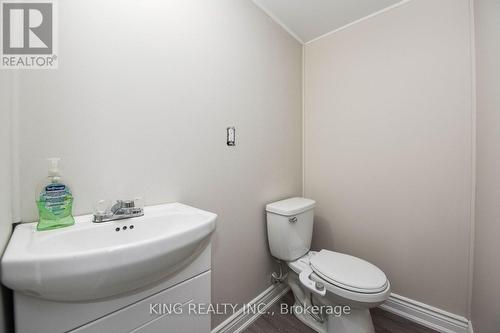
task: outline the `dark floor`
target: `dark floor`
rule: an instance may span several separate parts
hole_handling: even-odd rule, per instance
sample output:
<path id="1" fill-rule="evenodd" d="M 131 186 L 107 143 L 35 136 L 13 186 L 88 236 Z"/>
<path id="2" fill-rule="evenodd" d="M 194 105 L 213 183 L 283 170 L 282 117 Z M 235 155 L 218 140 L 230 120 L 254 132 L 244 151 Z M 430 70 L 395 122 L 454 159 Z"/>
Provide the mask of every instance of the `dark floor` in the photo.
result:
<path id="1" fill-rule="evenodd" d="M 280 306 L 278 302 L 267 313 L 274 313 L 274 316 L 270 314 L 263 315 L 242 333 L 317 333 L 311 329 L 300 321 L 292 314 L 280 314 Z M 414 323 L 403 318 L 392 314 L 377 308 L 371 310 L 376 333 L 439 333 L 435 331 Z M 281 301 L 291 305 L 293 304 L 293 295 L 289 292 Z"/>

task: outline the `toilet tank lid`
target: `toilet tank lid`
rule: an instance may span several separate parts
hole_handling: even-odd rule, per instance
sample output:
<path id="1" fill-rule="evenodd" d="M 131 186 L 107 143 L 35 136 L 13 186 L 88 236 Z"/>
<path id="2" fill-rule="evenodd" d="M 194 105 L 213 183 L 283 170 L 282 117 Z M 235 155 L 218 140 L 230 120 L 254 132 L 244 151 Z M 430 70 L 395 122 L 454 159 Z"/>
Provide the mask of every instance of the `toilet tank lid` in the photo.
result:
<path id="1" fill-rule="evenodd" d="M 315 201 L 307 198 L 293 197 L 295 198 L 291 198 L 279 201 L 266 205 L 266 211 L 272 213 L 287 216 L 295 215 L 312 209 L 315 205 Z"/>

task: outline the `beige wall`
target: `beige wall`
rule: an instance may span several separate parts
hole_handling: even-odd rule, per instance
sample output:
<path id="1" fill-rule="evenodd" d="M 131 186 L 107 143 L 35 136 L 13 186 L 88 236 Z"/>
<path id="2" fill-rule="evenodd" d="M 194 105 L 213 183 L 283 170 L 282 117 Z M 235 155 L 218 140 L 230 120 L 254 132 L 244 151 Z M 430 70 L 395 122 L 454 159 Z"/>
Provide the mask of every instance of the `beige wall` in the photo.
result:
<path id="1" fill-rule="evenodd" d="M 143 195 L 148 205 L 176 201 L 193 205 L 219 214 L 213 257 L 213 302 L 243 303 L 253 298 L 269 285 L 273 263 L 269 255 L 265 231 L 264 206 L 270 201 L 301 194 L 301 127 L 302 47 L 248 0 L 223 0 L 215 1 L 193 0 L 171 1 L 76 0 L 59 2 L 59 69 L 52 71 L 25 71 L 20 76 L 20 138 L 21 214 L 23 221 L 35 221 L 34 188 L 46 172 L 46 156 L 61 156 L 64 174 L 73 186 L 76 199 L 74 214 L 91 213 L 93 203 L 102 198 L 116 199 Z M 237 147 L 226 147 L 226 128 L 229 124 L 237 127 Z M 222 319 L 216 317 L 213 326 Z"/>
<path id="2" fill-rule="evenodd" d="M 472 111 L 469 0 L 417 0 L 306 45 L 305 54 L 305 195 L 317 200 L 314 240 L 315 249 L 328 248 L 352 254 L 369 260 L 385 271 L 390 279 L 394 292 L 460 315 L 467 315 L 469 234 L 472 196 Z"/>
<path id="3" fill-rule="evenodd" d="M 11 179 L 10 175 L 11 161 L 11 113 L 10 104 L 12 91 L 11 90 L 11 73 L 4 71 L 0 75 L 0 258 L 2 254 L 11 233 L 11 225 L 12 221 L 11 214 L 11 197 L 10 193 L 11 187 Z M 3 288 L 0 285 L 0 332 L 6 332 L 6 317 L 8 316 L 5 312 L 8 306 L 5 301 Z"/>
<path id="4" fill-rule="evenodd" d="M 500 140 L 500 45 L 499 41 L 500 21 L 500 2 L 496 0 L 475 0 L 477 76 L 477 196 L 476 217 L 474 275 L 472 310 L 472 320 L 475 333 L 497 333 L 500 328 L 500 267 L 498 263 L 500 252 L 500 225 L 499 221 L 500 211 L 500 152 L 499 148 Z"/>

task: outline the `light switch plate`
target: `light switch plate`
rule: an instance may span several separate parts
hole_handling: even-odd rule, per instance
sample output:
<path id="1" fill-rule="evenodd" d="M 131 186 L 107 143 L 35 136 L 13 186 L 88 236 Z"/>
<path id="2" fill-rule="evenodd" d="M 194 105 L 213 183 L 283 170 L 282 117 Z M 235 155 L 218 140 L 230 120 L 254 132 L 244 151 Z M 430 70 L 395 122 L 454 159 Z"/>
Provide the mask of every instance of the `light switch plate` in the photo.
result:
<path id="1" fill-rule="evenodd" d="M 233 126 L 231 127 L 227 127 L 227 146 L 235 146 L 235 127 Z"/>

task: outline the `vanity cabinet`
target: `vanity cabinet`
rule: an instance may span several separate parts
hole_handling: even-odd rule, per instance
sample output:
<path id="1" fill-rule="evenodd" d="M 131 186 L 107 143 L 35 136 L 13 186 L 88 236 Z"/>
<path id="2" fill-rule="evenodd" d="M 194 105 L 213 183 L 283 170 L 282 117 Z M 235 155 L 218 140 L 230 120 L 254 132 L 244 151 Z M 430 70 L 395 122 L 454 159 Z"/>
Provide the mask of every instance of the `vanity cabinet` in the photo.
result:
<path id="1" fill-rule="evenodd" d="M 104 332 L 115 333 L 129 332 L 146 333 L 185 332 L 199 333 L 200 332 L 210 332 L 210 315 L 203 314 L 199 314 L 195 307 L 189 308 L 189 304 L 208 304 L 210 301 L 210 272 L 206 272 L 200 275 L 127 307 L 81 327 L 71 331 L 73 333 L 100 333 Z"/>
<path id="2" fill-rule="evenodd" d="M 88 302 L 59 302 L 46 300 L 14 291 L 14 308 L 16 333 L 61 333 L 65 332 L 78 333 L 123 333 L 127 332 L 142 333 L 167 333 L 171 332 L 196 333 L 210 332 L 211 318 L 209 314 L 200 314 L 194 311 L 189 312 L 188 304 L 209 304 L 211 300 L 211 247 L 209 243 L 205 248 L 194 257 L 190 262 L 163 281 L 144 289 L 113 298 Z M 169 314 L 153 304 L 160 304 L 160 308 L 176 304 L 184 305 L 182 314 Z"/>

